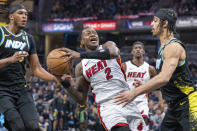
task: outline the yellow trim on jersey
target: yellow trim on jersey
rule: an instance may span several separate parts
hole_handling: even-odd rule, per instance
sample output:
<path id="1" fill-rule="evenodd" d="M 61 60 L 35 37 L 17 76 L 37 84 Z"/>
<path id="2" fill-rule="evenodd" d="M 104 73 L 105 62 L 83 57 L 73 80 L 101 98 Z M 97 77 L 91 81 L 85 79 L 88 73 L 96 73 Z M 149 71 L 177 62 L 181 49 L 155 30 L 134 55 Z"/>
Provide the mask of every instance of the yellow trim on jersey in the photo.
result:
<path id="1" fill-rule="evenodd" d="M 20 33 L 16 35 L 9 31 L 5 25 L 4 27 L 6 31 L 7 31 L 12 35 L 16 37 L 18 37 L 22 35 L 24 33 L 20 32 Z"/>
<path id="2" fill-rule="evenodd" d="M 192 131 L 196 130 L 194 131 L 196 131 L 197 125 L 197 92 L 196 91 L 192 93 L 188 96 L 189 104 L 189 114 L 190 118 L 189 116 L 190 122 L 190 123 Z"/>
<path id="3" fill-rule="evenodd" d="M 176 81 L 174 81 L 174 84 L 177 85 L 175 86 L 179 88 L 181 92 L 187 95 L 192 91 L 194 91 L 194 87 L 187 85 L 182 85 Z"/>
<path id="4" fill-rule="evenodd" d="M 178 62 L 178 67 L 183 66 L 185 64 L 185 60 L 181 61 L 179 64 Z"/>
<path id="5" fill-rule="evenodd" d="M 0 29 L 2 33 L 2 38 L 0 43 L 0 47 L 3 43 L 5 38 L 3 29 L 2 28 L 1 26 Z"/>

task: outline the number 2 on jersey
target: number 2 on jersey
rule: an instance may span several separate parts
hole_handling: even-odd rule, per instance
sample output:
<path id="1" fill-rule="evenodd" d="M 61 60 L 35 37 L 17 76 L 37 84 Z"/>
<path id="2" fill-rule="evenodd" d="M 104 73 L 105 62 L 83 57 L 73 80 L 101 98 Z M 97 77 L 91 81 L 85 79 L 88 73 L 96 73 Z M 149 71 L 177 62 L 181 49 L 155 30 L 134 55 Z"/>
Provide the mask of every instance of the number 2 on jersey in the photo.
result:
<path id="1" fill-rule="evenodd" d="M 112 78 L 114 76 L 109 73 L 111 73 L 111 69 L 110 68 L 106 68 L 105 71 L 107 81 L 108 80 Z"/>

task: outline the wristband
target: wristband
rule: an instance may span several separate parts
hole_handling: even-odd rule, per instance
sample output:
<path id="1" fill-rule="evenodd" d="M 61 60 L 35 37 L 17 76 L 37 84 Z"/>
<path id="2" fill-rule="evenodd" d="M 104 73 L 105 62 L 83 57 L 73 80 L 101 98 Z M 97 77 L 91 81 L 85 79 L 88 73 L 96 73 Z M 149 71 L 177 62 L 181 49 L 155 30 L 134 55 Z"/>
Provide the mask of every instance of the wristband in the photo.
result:
<path id="1" fill-rule="evenodd" d="M 69 81 L 70 80 L 65 79 L 65 80 L 60 83 L 62 84 L 64 88 L 69 88 L 71 85 Z"/>
<path id="2" fill-rule="evenodd" d="M 95 50 L 97 51 L 84 52 L 80 53 L 80 58 L 81 58 L 84 59 L 82 58 L 89 59 L 110 59 L 110 53 L 108 47 L 107 49 Z"/>

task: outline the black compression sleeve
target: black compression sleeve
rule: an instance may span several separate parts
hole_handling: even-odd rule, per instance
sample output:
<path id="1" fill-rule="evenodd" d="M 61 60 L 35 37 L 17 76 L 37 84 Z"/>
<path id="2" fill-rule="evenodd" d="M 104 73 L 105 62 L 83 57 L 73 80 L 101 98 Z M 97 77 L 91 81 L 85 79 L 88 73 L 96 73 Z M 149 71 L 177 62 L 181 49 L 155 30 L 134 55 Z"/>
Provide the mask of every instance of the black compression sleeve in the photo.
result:
<path id="1" fill-rule="evenodd" d="M 69 88 L 71 85 L 69 81 L 70 80 L 65 79 L 65 80 L 60 83 L 62 84 L 64 88 Z"/>
<path id="2" fill-rule="evenodd" d="M 89 59 L 110 59 L 110 53 L 108 47 L 107 49 L 103 49 L 89 52 L 84 52 L 80 53 L 80 58 L 81 58 L 84 59 L 82 58 Z"/>

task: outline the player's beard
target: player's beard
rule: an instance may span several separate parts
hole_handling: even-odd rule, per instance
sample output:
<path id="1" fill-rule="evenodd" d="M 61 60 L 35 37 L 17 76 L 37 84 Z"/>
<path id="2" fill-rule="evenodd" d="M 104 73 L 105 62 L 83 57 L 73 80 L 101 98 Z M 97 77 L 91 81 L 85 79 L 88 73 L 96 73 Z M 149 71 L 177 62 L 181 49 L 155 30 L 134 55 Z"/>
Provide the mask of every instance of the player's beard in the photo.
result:
<path id="1" fill-rule="evenodd" d="M 159 24 L 157 28 L 157 33 L 153 35 L 157 37 L 158 37 L 162 34 L 163 30 L 162 26 Z"/>
<path id="2" fill-rule="evenodd" d="M 142 57 L 140 54 L 139 56 L 135 56 L 136 59 L 140 60 Z"/>
<path id="3" fill-rule="evenodd" d="M 20 30 L 25 28 L 25 26 L 20 26 L 18 22 L 15 20 L 14 23 L 15 26 Z"/>

